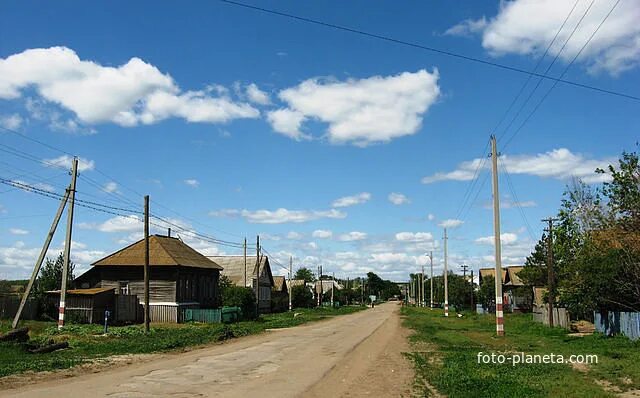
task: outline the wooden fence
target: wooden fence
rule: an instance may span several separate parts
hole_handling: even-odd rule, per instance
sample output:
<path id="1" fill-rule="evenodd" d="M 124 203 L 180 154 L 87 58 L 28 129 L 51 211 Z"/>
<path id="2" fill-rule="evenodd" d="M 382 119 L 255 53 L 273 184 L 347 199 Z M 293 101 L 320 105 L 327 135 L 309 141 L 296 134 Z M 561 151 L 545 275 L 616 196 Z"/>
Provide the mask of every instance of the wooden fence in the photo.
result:
<path id="1" fill-rule="evenodd" d="M 5 319 L 12 319 L 15 315 L 19 306 L 21 300 L 21 296 L 0 296 L 0 318 Z M 38 319 L 38 305 L 37 301 L 33 299 L 29 299 L 26 303 L 21 316 L 21 320 L 33 320 Z"/>
<path id="2" fill-rule="evenodd" d="M 618 334 L 624 335 L 632 340 L 636 340 L 640 339 L 640 312 L 616 312 L 610 311 L 602 313 L 594 312 L 594 325 L 597 331 L 606 335 L 610 336 Z"/>
<path id="3" fill-rule="evenodd" d="M 137 295 L 115 295 L 115 310 L 113 315 L 112 313 L 112 319 L 114 323 L 138 323 L 143 322 L 144 315 L 143 311 L 143 307 L 139 302 Z"/>
<path id="4" fill-rule="evenodd" d="M 561 308 L 553 307 L 553 319 L 554 327 L 561 327 L 565 329 L 569 329 L 570 325 L 570 320 L 569 315 L 566 308 Z M 547 306 L 534 306 L 533 315 L 534 321 L 540 322 L 549 327 L 549 314 Z"/>

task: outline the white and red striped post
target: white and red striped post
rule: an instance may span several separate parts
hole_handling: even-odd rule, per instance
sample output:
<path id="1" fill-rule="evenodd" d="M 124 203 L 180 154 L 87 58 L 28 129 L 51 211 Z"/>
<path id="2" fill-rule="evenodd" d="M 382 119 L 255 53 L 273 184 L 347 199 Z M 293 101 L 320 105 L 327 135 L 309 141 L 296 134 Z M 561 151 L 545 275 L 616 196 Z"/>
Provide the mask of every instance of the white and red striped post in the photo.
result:
<path id="1" fill-rule="evenodd" d="M 447 230 L 448 229 L 444 228 L 444 316 L 447 317 L 449 316 L 448 289 L 448 258 L 447 243 L 448 239 L 447 234 Z"/>
<path id="2" fill-rule="evenodd" d="M 503 304 L 502 297 L 498 296 L 496 296 L 496 331 L 498 336 L 503 336 L 504 334 L 504 321 Z"/>

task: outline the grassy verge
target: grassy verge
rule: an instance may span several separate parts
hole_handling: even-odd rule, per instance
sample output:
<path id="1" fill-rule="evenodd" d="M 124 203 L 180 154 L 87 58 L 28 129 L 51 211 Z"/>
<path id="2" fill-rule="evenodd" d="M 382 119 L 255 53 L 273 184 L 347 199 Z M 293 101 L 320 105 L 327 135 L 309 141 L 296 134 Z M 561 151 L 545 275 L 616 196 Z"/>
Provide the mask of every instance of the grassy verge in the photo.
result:
<path id="1" fill-rule="evenodd" d="M 444 318 L 442 311 L 416 308 L 403 308 L 406 325 L 416 332 L 411 338 L 416 351 L 410 354 L 415 363 L 418 380 L 428 394 L 427 383 L 441 393 L 451 397 L 543 397 L 560 396 L 583 397 L 612 397 L 617 392 L 640 388 L 640 342 L 633 342 L 623 337 L 608 338 L 598 334 L 582 337 L 569 336 L 567 331 L 557 328 L 551 329 L 533 321 L 530 314 L 507 314 L 505 321 L 506 336 L 502 338 L 495 337 L 495 318 L 488 315 L 465 314 L 463 318 L 452 317 Z M 593 354 L 598 355 L 598 364 L 575 366 L 567 364 L 521 364 L 513 366 L 509 361 L 504 364 L 478 364 L 478 352 L 512 355 L 521 352 L 525 354 L 562 354 L 567 360 L 570 355 Z"/>
<path id="2" fill-rule="evenodd" d="M 117 327 L 110 327 L 108 335 L 103 334 L 103 327 L 96 325 L 67 325 L 62 331 L 58 331 L 55 322 L 46 322 L 26 321 L 20 326 L 28 326 L 30 330 L 30 344 L 68 341 L 71 348 L 46 354 L 29 354 L 25 345 L 12 343 L 0 343 L 0 377 L 27 371 L 42 371 L 68 368 L 89 361 L 114 355 L 152 353 L 181 349 L 263 332 L 267 329 L 291 327 L 326 318 L 352 313 L 360 310 L 365 307 L 344 307 L 337 309 L 326 308 L 316 309 L 295 309 L 296 317 L 291 313 L 283 313 L 263 315 L 258 320 L 225 325 L 221 324 L 168 324 L 152 325 L 150 333 L 145 334 L 141 325 Z M 5 332 L 10 329 L 10 321 L 5 320 L 0 322 L 0 332 Z"/>

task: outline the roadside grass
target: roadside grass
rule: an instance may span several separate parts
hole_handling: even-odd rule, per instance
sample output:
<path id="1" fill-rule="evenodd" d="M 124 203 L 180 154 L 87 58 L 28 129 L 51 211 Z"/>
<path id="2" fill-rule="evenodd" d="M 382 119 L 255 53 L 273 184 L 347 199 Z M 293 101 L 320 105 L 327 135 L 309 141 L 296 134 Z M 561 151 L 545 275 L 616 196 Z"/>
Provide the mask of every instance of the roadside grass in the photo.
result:
<path id="1" fill-rule="evenodd" d="M 429 384 L 441 393 L 451 397 L 539 397 L 562 396 L 589 397 L 612 397 L 617 392 L 640 388 L 640 342 L 633 342 L 623 337 L 608 338 L 598 334 L 581 337 L 569 336 L 567 331 L 559 328 L 551 329 L 533 321 L 530 314 L 507 314 L 505 321 L 506 336 L 502 338 L 495 337 L 495 320 L 494 316 L 465 313 L 461 319 L 454 316 L 445 319 L 441 310 L 405 307 L 402 312 L 406 317 L 405 324 L 416 332 L 410 337 L 415 351 L 410 354 L 415 364 L 419 385 Z M 568 364 L 519 364 L 514 366 L 509 362 L 502 364 L 478 364 L 478 352 L 511 355 L 520 353 L 529 354 L 562 354 L 567 361 L 570 355 L 591 354 L 598 355 L 598 363 L 575 368 Z M 604 381 L 608 386 L 606 390 L 600 385 Z M 428 395 L 429 391 L 426 387 L 424 393 Z"/>
<path id="2" fill-rule="evenodd" d="M 0 377 L 27 371 L 44 371 L 69 368 L 81 364 L 115 355 L 156 353 L 195 347 L 234 338 L 263 332 L 268 329 L 284 328 L 359 311 L 366 307 L 356 307 L 346 306 L 338 309 L 325 308 L 315 309 L 296 309 L 291 313 L 264 314 L 258 320 L 227 324 L 205 324 L 197 323 L 175 324 L 152 324 L 150 334 L 145 334 L 142 325 L 122 326 L 109 327 L 109 332 L 105 335 L 101 325 L 69 324 L 59 332 L 55 322 L 24 321 L 19 325 L 29 327 L 30 340 L 29 345 L 6 342 L 0 344 Z M 68 341 L 71 348 L 44 354 L 32 354 L 27 351 L 30 345 L 41 345 L 52 341 L 57 343 Z M 4 333 L 11 328 L 10 321 L 4 319 L 0 324 L 0 332 Z"/>

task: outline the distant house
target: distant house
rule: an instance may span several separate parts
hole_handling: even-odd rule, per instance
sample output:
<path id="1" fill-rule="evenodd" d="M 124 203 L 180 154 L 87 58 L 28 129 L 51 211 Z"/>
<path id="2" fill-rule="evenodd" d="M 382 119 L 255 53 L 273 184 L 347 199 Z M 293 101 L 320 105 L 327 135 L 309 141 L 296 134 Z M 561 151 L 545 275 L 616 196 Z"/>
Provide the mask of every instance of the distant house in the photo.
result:
<path id="1" fill-rule="evenodd" d="M 286 281 L 287 287 L 289 291 L 297 286 L 305 286 L 305 280 L 301 279 L 291 279 L 293 280 L 288 280 Z"/>
<path id="2" fill-rule="evenodd" d="M 503 302 L 505 309 L 514 312 L 526 312 L 531 311 L 532 298 L 527 289 L 517 289 L 526 286 L 519 277 L 518 274 L 524 267 L 520 266 L 503 267 L 502 270 Z M 494 278 L 495 274 L 495 268 L 481 268 L 479 271 L 479 280 L 481 285 L 486 281 L 488 277 Z"/>
<path id="3" fill-rule="evenodd" d="M 150 310 L 152 322 L 180 322 L 183 308 L 214 308 L 218 306 L 217 298 L 219 277 L 222 267 L 187 245 L 177 238 L 157 235 L 152 235 L 149 240 L 150 284 Z M 92 264 L 92 268 L 76 279 L 75 286 L 83 288 L 115 288 L 116 295 L 136 295 L 140 303 L 143 304 L 144 296 L 143 270 L 144 266 L 144 240 L 140 240 Z"/>
<path id="4" fill-rule="evenodd" d="M 273 276 L 274 284 L 272 288 L 272 293 L 278 293 L 286 295 L 288 295 L 288 287 L 287 285 L 285 276 Z"/>
<path id="5" fill-rule="evenodd" d="M 289 291 L 287 285 L 285 276 L 273 276 L 274 281 L 274 285 L 272 288 L 271 296 L 271 300 L 272 304 L 271 309 L 274 312 L 280 312 L 288 310 L 289 296 Z"/>
<path id="6" fill-rule="evenodd" d="M 261 256 L 259 268 L 257 265 L 256 256 L 246 256 L 246 264 L 244 256 L 209 256 L 208 258 L 223 267 L 222 275 L 230 279 L 233 284 L 237 286 L 248 287 L 252 288 L 257 298 L 259 293 L 259 307 L 261 313 L 271 312 L 271 294 L 274 283 L 274 279 L 271 270 L 269 260 L 267 256 Z M 256 279 L 259 279 L 259 291 L 257 289 L 258 284 Z"/>

